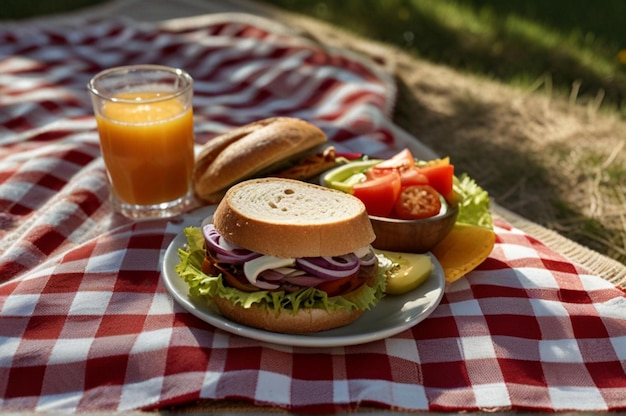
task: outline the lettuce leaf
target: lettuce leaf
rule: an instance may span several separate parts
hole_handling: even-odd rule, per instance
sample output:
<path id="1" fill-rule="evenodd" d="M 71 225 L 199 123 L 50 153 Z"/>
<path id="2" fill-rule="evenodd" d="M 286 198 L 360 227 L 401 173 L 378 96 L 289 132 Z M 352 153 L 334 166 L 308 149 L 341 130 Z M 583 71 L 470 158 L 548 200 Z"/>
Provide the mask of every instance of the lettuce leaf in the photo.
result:
<path id="1" fill-rule="evenodd" d="M 461 223 L 480 226 L 493 229 L 493 221 L 490 210 L 490 201 L 488 193 L 483 189 L 471 178 L 467 174 L 463 173 L 460 178 L 454 177 L 453 189 L 456 195 L 459 206 L 459 211 L 456 222 Z"/>
<path id="2" fill-rule="evenodd" d="M 187 227 L 184 231 L 187 238 L 187 245 L 178 249 L 179 263 L 176 267 L 176 272 L 189 286 L 189 293 L 191 297 L 202 299 L 209 303 L 214 296 L 219 296 L 247 308 L 256 303 L 277 313 L 283 309 L 295 314 L 301 308 L 321 308 L 327 310 L 334 310 L 341 308 L 360 310 L 367 310 L 374 306 L 384 294 L 385 284 L 384 270 L 379 268 L 375 285 L 372 287 L 365 285 L 360 289 L 341 296 L 328 297 L 327 293 L 314 288 L 306 288 L 293 293 L 281 291 L 268 291 L 262 290 L 248 293 L 223 285 L 221 276 L 209 276 L 202 272 L 202 264 L 205 256 L 204 245 L 204 238 L 200 229 L 196 227 Z"/>

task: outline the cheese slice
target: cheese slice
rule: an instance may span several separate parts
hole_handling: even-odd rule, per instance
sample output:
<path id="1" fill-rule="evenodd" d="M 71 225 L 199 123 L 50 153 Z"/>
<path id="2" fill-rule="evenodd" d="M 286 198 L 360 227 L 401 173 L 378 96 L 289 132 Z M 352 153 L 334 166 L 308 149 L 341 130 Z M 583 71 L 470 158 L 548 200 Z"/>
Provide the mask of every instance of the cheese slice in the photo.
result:
<path id="1" fill-rule="evenodd" d="M 295 266 L 295 258 L 285 258 L 270 256 L 261 256 L 245 263 L 243 267 L 244 273 L 248 281 L 252 284 L 260 287 L 257 281 L 259 275 L 265 270 L 273 269 L 282 267 Z M 263 283 L 264 288 L 269 289 L 274 289 L 279 287 L 278 285 L 264 282 Z"/>
<path id="2" fill-rule="evenodd" d="M 490 255 L 495 245 L 495 234 L 493 230 L 488 228 L 474 225 L 462 224 L 457 223 L 446 237 L 436 246 L 431 251 L 439 261 L 444 271 L 446 283 L 451 283 L 472 271 Z"/>

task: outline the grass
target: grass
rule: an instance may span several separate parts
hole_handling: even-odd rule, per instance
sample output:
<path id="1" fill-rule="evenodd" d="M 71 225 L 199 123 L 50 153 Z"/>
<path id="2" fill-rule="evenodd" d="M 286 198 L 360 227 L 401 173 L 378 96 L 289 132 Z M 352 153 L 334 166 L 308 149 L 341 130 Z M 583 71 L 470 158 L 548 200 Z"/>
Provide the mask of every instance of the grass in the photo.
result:
<path id="1" fill-rule="evenodd" d="M 2 0 L 2 4 L 0 7 L 0 19 L 22 19 L 44 15 L 69 11 L 105 2 L 107 0 L 35 0 L 31 1 L 19 0 Z"/>
<path id="2" fill-rule="evenodd" d="M 490 0 L 262 0 L 267 3 L 327 21 L 369 38 L 399 46 L 413 54 L 429 60 L 526 88 L 541 85 L 580 102 L 595 102 L 626 117 L 626 25 L 622 22 L 626 13 L 626 3 L 622 0 L 606 0 L 596 3 L 585 0 L 527 0 L 514 2 Z M 41 0 L 37 1 L 3 0 L 0 10 L 0 19 L 20 19 L 45 14 L 61 12 L 99 3 L 106 0 Z"/>
<path id="3" fill-rule="evenodd" d="M 601 99 L 601 104 L 626 116 L 626 25 L 622 22 L 626 13 L 626 3 L 622 0 L 606 0 L 596 3 L 585 0 L 527 0 L 514 2 L 489 0 L 262 0 L 267 3 L 333 23 L 369 38 L 399 46 L 411 53 L 434 62 L 490 77 L 511 84 L 529 88 L 548 79 L 550 87 L 562 94 L 572 95 L 576 101 L 591 102 Z M 0 19 L 20 19 L 34 16 L 61 12 L 99 3 L 106 0 L 3 0 L 0 10 Z"/>
<path id="4" fill-rule="evenodd" d="M 513 2 L 482 0 L 350 0 L 339 1 L 319 0 L 263 0 L 267 3 L 324 20 L 369 38 L 396 45 L 417 56 L 439 63 L 527 88 L 549 76 L 554 90 L 569 95 L 575 88 L 576 100 L 593 101 L 600 93 L 604 106 L 626 115 L 626 25 L 622 23 L 626 12 L 626 3 L 621 0 L 606 0 L 600 3 L 594 3 L 584 0 L 528 0 Z"/>

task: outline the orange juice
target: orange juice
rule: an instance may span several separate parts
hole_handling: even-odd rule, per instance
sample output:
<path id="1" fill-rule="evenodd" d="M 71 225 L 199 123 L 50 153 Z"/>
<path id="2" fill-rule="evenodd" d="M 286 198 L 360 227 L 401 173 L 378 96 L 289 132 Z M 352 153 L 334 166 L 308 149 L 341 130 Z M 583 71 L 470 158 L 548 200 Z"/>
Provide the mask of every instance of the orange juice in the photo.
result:
<path id="1" fill-rule="evenodd" d="M 117 94 L 115 98 L 137 101 L 134 103 L 110 101 L 105 104 L 100 115 L 96 115 L 102 152 L 112 186 L 118 197 L 126 203 L 136 205 L 150 205 L 173 201 L 186 195 L 189 189 L 194 161 L 193 144 L 193 115 L 191 107 L 185 109 L 184 103 L 177 98 L 173 98 L 163 101 L 141 102 L 159 97 L 158 93 Z"/>

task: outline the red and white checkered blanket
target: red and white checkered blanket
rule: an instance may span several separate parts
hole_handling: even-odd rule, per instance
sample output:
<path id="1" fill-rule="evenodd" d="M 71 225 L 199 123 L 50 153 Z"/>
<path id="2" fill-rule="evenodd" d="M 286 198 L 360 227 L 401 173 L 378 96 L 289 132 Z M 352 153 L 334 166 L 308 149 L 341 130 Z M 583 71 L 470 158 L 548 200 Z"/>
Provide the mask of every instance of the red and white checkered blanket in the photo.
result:
<path id="1" fill-rule="evenodd" d="M 184 67 L 195 79 L 196 140 L 201 143 L 227 128 L 270 116 L 285 115 L 306 119 L 322 127 L 340 149 L 385 156 L 406 145 L 425 157 L 433 155 L 389 120 L 395 92 L 389 76 L 367 61 L 348 52 L 326 48 L 291 33 L 289 29 L 256 17 L 231 14 L 178 23 L 141 24 L 124 20 L 82 22 L 56 27 L 33 23 L 0 26 L 0 374 L 0 411 L 116 411 L 160 408 L 205 399 L 236 399 L 298 411 L 339 412 L 365 404 L 395 409 L 469 411 L 492 409 L 546 410 L 626 410 L 626 297 L 623 291 L 578 266 L 507 223 L 496 222 L 497 243 L 489 258 L 470 274 L 447 287 L 441 303 L 429 318 L 398 335 L 361 345 L 327 348 L 278 346 L 226 333 L 192 316 L 172 300 L 160 278 L 164 251 L 186 224 L 182 221 L 132 222 L 111 213 L 95 124 L 85 86 L 90 77 L 102 69 L 123 64 L 150 63 Z"/>

